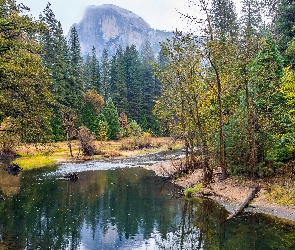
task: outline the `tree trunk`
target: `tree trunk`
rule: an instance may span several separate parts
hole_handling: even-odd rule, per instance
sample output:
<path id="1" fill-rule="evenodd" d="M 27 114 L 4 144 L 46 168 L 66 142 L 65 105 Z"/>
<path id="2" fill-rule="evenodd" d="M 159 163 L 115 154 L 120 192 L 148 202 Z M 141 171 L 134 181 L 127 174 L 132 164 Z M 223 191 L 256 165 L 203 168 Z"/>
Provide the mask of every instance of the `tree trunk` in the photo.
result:
<path id="1" fill-rule="evenodd" d="M 242 212 L 243 209 L 248 206 L 248 205 L 252 200 L 258 192 L 260 189 L 260 187 L 258 186 L 256 186 L 244 201 L 236 211 L 226 219 L 229 220 L 233 218 Z"/>
<path id="2" fill-rule="evenodd" d="M 247 117 L 248 129 L 247 127 L 248 133 L 248 141 L 250 153 L 250 157 L 251 173 L 252 178 L 254 178 L 255 169 L 257 160 L 256 138 L 255 133 L 255 127 L 253 113 L 251 110 L 251 105 L 250 101 L 249 92 L 248 82 L 246 79 L 245 86 L 245 99 L 247 110 Z"/>
<path id="3" fill-rule="evenodd" d="M 67 144 L 70 150 L 70 153 L 71 157 L 75 157 L 73 155 L 71 141 L 69 135 L 69 133 L 67 133 Z"/>

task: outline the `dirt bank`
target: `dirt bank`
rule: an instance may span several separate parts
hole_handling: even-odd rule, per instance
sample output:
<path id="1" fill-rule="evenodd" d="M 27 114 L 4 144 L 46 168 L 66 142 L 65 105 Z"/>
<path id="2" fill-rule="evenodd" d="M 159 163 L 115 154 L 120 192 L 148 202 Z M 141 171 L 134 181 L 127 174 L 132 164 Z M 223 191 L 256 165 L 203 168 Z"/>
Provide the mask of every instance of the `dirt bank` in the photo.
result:
<path id="1" fill-rule="evenodd" d="M 233 213 L 251 192 L 255 186 L 259 185 L 260 189 L 259 193 L 245 210 L 254 213 L 262 213 L 274 216 L 294 225 L 295 225 L 295 207 L 293 206 L 282 205 L 272 202 L 267 198 L 268 190 L 268 183 L 261 180 L 251 181 L 253 180 L 238 180 L 230 177 L 225 180 L 220 180 L 218 172 L 215 172 L 212 183 L 207 187 L 203 189 L 201 193 L 195 195 L 204 195 L 214 200 L 225 207 L 229 212 Z M 148 167 L 147 168 L 156 172 L 157 175 L 164 176 L 175 173 L 179 169 L 179 164 L 176 162 L 167 161 L 167 162 L 158 163 Z M 198 169 L 186 176 L 177 179 L 173 181 L 176 184 L 186 189 L 186 188 L 193 187 L 196 183 L 200 183 L 202 179 L 202 169 Z"/>

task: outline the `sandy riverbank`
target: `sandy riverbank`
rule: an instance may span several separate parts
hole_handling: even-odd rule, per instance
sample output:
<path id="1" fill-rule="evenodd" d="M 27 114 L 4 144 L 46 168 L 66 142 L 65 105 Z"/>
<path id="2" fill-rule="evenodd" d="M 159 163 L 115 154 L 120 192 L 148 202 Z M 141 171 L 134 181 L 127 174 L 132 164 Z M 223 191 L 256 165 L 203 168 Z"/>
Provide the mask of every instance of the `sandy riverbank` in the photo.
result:
<path id="1" fill-rule="evenodd" d="M 253 180 L 238 180 L 230 177 L 225 180 L 220 180 L 218 174 L 214 174 L 213 182 L 207 187 L 203 188 L 202 192 L 195 195 L 204 195 L 214 200 L 226 208 L 229 212 L 233 213 L 251 192 L 255 186 L 260 185 L 260 190 L 257 196 L 256 196 L 245 210 L 246 211 L 254 213 L 261 213 L 271 215 L 283 220 L 288 223 L 295 225 L 295 206 L 290 206 L 277 204 L 267 199 L 267 183 L 261 180 L 251 181 Z M 184 177 L 179 178 L 173 182 L 185 189 L 193 186 L 197 183 L 201 182 L 202 178 L 202 169 L 197 169 L 192 173 Z M 157 175 L 166 176 L 177 171 L 178 166 L 177 162 L 168 161 L 155 164 L 146 168 L 155 171 Z"/>

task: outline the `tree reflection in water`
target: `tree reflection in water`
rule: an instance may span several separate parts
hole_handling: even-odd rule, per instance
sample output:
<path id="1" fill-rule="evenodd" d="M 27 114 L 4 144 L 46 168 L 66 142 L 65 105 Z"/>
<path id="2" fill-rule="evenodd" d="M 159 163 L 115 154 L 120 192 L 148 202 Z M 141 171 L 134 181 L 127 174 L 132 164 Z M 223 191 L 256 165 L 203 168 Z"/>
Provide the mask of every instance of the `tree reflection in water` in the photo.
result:
<path id="1" fill-rule="evenodd" d="M 112 170 L 80 172 L 78 182 L 59 180 L 60 176 L 47 174 L 46 170 L 25 171 L 21 173 L 17 180 L 18 192 L 9 193 L 6 200 L 0 202 L 0 249 L 147 249 L 291 249 L 295 249 L 294 228 L 281 224 L 262 216 L 240 217 L 227 222 L 223 223 L 227 214 L 225 210 L 208 199 L 198 199 L 186 200 L 178 195 L 178 187 L 155 176 L 152 172 L 139 168 L 124 168 Z M 1 172 L 2 183 L 7 184 L 7 174 Z M 0 195 L 4 194 L 1 185 Z M 16 182 L 11 182 L 12 188 Z"/>

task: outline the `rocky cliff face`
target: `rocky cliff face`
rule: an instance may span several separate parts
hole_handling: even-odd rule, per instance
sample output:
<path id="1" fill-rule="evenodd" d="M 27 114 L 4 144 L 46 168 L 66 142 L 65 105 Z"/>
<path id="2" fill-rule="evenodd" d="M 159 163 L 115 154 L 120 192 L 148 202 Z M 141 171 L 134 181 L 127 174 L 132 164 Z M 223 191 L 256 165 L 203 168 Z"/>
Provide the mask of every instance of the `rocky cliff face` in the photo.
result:
<path id="1" fill-rule="evenodd" d="M 114 54 L 118 46 L 120 45 L 124 48 L 128 45 L 134 44 L 139 51 L 146 39 L 151 42 L 153 49 L 156 54 L 160 49 L 159 42 L 163 41 L 167 38 L 172 38 L 172 32 L 161 31 L 152 29 L 141 17 L 132 12 L 114 5 L 108 4 L 98 6 L 89 6 L 85 12 L 83 19 L 77 24 L 73 24 L 72 27 L 76 27 L 81 45 L 82 54 L 84 55 L 91 52 L 93 45 L 96 49 L 99 56 L 105 47 L 111 56 Z"/>

